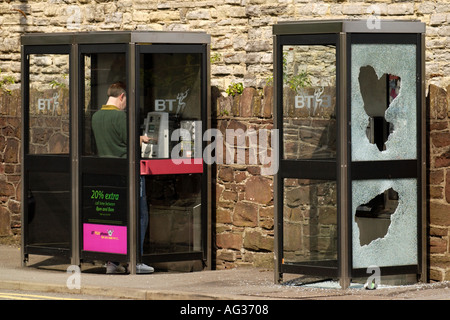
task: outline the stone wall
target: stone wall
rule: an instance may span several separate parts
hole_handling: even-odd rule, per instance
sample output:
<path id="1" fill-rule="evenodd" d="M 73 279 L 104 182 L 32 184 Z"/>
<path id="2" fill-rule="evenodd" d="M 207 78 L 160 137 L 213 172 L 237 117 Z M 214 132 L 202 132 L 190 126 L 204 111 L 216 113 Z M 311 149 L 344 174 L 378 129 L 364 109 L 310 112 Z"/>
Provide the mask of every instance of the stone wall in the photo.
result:
<path id="1" fill-rule="evenodd" d="M 430 278 L 437 281 L 450 280 L 450 86 L 445 89 L 432 85 L 429 87 L 428 105 L 428 164 L 429 166 L 428 179 L 429 186 L 427 194 L 429 199 L 429 242 L 430 266 Z"/>
<path id="2" fill-rule="evenodd" d="M 250 265 L 271 268 L 273 267 L 274 230 L 273 213 L 273 176 L 264 174 L 264 166 L 259 160 L 254 162 L 250 156 L 250 150 L 249 139 L 246 139 L 245 144 L 240 146 L 243 150 L 243 156 L 238 156 L 239 151 L 237 145 L 228 145 L 224 143 L 224 149 L 235 155 L 227 164 L 225 151 L 221 153 L 216 168 L 216 195 L 214 212 L 215 216 L 216 258 L 216 268 L 230 268 L 240 266 Z M 273 92 L 272 87 L 266 87 L 262 92 L 251 88 L 245 88 L 242 94 L 238 94 L 234 97 L 229 97 L 222 96 L 217 99 L 216 120 L 216 128 L 220 130 L 226 142 L 227 132 L 235 132 L 240 129 L 245 133 L 253 129 L 257 132 L 262 129 L 269 130 L 273 128 L 272 113 L 272 100 Z"/>
<path id="3" fill-rule="evenodd" d="M 20 233 L 21 219 L 21 168 L 20 161 L 21 139 L 21 106 L 20 91 L 14 90 L 9 94 L 0 91 L 0 237 L 9 236 L 17 237 Z"/>
<path id="4" fill-rule="evenodd" d="M 223 90 L 232 82 L 243 82 L 246 87 L 263 88 L 272 70 L 272 25 L 278 22 L 289 20 L 338 19 L 346 18 L 363 19 L 375 16 L 381 19 L 419 19 L 427 24 L 426 34 L 427 38 L 427 80 L 431 83 L 444 87 L 450 83 L 450 66 L 447 62 L 449 58 L 450 8 L 448 1 L 407 1 L 388 0 L 364 1 L 342 0 L 338 1 L 324 0 L 223 0 L 182 1 L 172 0 L 161 1 L 150 0 L 7 0 L 0 2 L 0 53 L 0 71 L 15 76 L 17 83 L 20 78 L 20 34 L 27 32 L 64 32 L 98 30 L 148 30 L 205 31 L 212 36 L 212 55 L 214 62 L 212 68 L 212 84 Z"/>

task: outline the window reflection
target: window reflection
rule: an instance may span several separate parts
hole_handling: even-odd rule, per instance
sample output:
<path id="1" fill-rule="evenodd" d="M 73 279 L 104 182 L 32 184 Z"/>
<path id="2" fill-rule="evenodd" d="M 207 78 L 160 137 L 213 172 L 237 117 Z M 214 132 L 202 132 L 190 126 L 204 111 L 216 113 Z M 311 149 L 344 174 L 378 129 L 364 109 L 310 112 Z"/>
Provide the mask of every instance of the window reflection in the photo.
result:
<path id="1" fill-rule="evenodd" d="M 296 46 L 283 46 L 283 135 L 284 159 L 319 159 L 336 157 L 336 117 L 335 113 L 336 99 L 336 47 L 329 45 L 300 45 Z"/>
<path id="2" fill-rule="evenodd" d="M 93 54 L 87 54 L 83 55 L 84 73 L 84 97 L 83 101 L 84 105 L 83 109 L 84 113 L 84 133 L 83 155 L 97 155 L 97 149 L 94 135 L 92 129 L 92 117 L 96 111 L 100 110 L 107 101 L 108 97 L 107 92 L 110 85 L 117 82 L 121 82 L 126 83 L 126 62 L 124 53 L 95 53 Z"/>
<path id="3" fill-rule="evenodd" d="M 140 112 L 141 134 L 148 136 L 151 140 L 148 144 L 144 144 L 141 149 L 141 158 L 169 158 L 173 156 L 180 157 L 201 157 L 201 154 L 196 154 L 196 145 L 201 143 L 201 118 L 201 53 L 182 53 L 178 54 L 160 53 L 140 54 Z"/>
<path id="4" fill-rule="evenodd" d="M 59 54 L 29 54 L 29 61 L 30 68 L 29 73 L 30 80 L 29 113 L 30 124 L 29 129 L 29 154 L 68 154 L 70 148 L 69 117 L 70 113 L 69 104 L 69 55 Z"/>
<path id="5" fill-rule="evenodd" d="M 336 266 L 337 260 L 337 189 L 335 181 L 300 179 L 284 179 L 283 242 L 283 253 L 284 263 L 310 263 L 329 266 Z"/>

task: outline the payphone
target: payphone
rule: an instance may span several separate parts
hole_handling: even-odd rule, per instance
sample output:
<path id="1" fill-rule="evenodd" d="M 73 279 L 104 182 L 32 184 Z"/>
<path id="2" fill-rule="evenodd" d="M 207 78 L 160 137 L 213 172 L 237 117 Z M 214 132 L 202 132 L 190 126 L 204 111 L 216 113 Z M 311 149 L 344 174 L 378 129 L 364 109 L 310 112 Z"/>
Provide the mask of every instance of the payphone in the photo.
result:
<path id="1" fill-rule="evenodd" d="M 198 140 L 201 138 L 201 122 L 193 120 L 182 120 L 180 123 L 180 131 L 181 157 L 191 158 L 195 155 L 195 151 L 197 146 L 201 145 L 201 141 Z"/>
<path id="2" fill-rule="evenodd" d="M 144 130 L 143 135 L 149 137 L 150 139 L 149 143 L 142 143 L 141 152 L 141 158 L 169 158 L 169 117 L 167 112 L 149 112 L 146 117 L 144 121 Z"/>

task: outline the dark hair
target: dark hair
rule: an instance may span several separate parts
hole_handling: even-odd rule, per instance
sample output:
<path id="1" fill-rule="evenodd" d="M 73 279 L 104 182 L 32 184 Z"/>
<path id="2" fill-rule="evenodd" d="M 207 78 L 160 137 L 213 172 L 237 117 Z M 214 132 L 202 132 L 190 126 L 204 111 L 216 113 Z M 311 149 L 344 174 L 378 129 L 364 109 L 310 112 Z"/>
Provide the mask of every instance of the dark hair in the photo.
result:
<path id="1" fill-rule="evenodd" d="M 116 82 L 109 86 L 107 93 L 108 97 L 113 97 L 117 98 L 118 97 L 123 93 L 127 94 L 126 93 L 126 85 L 122 82 Z"/>

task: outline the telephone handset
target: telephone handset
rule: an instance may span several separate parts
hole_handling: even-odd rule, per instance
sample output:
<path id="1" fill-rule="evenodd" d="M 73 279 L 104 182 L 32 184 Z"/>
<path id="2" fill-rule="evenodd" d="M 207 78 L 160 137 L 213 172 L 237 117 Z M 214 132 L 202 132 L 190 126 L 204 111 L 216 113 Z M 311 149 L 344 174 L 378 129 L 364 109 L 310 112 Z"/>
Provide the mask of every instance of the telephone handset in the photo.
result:
<path id="1" fill-rule="evenodd" d="M 144 122 L 144 135 L 150 138 L 149 143 L 142 143 L 141 152 L 141 158 L 169 158 L 169 117 L 167 112 L 149 112 Z"/>

